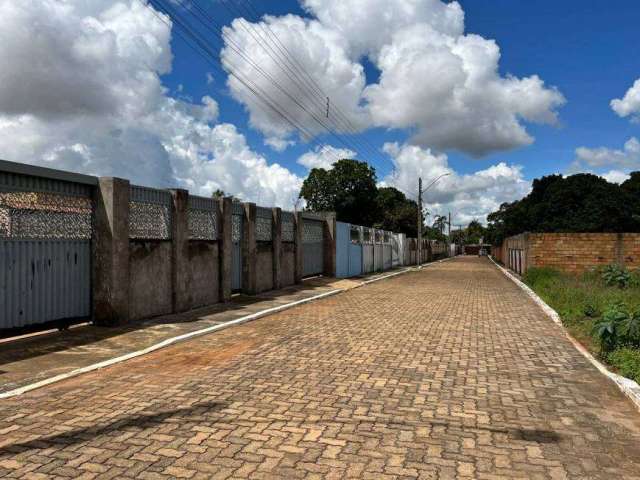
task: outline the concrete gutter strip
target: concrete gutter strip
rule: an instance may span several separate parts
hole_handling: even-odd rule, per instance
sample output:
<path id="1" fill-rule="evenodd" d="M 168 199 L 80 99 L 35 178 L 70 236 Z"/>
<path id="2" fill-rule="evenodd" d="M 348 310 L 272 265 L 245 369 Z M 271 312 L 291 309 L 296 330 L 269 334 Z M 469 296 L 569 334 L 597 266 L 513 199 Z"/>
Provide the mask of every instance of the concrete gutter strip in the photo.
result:
<path id="1" fill-rule="evenodd" d="M 528 294 L 529 297 L 557 324 L 561 327 L 565 335 L 579 352 L 604 375 L 614 382 L 618 387 L 635 405 L 640 411 L 640 385 L 632 380 L 621 376 L 608 370 L 606 366 L 596 359 L 582 344 L 572 337 L 568 330 L 564 326 L 558 313 L 545 302 L 529 287 L 505 268 L 500 265 L 490 256 L 491 261 L 509 278 Z"/>
<path id="2" fill-rule="evenodd" d="M 307 303 L 344 292 L 345 288 L 339 288 L 324 293 L 268 309 L 230 321 L 167 339 L 152 346 L 117 357 L 51 377 L 47 379 L 12 390 L 0 394 L 0 399 L 14 397 L 39 388 L 86 373 L 107 367 L 138 357 L 142 356 L 163 348 L 194 338 L 248 322 Z M 414 267 L 361 282 L 356 288 L 415 270 Z"/>

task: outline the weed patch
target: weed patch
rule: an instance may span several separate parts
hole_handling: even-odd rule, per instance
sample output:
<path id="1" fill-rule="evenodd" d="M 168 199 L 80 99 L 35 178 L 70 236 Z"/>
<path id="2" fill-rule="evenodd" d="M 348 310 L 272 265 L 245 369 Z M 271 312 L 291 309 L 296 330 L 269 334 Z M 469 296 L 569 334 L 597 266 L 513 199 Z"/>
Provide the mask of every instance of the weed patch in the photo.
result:
<path id="1" fill-rule="evenodd" d="M 611 366 L 619 373 L 640 383 L 640 284 L 638 272 L 631 273 L 617 266 L 608 266 L 603 269 L 591 271 L 578 276 L 563 273 L 551 268 L 530 268 L 524 277 L 524 282 L 537 293 L 543 300 L 558 312 L 564 324 L 573 336 L 603 361 Z"/>

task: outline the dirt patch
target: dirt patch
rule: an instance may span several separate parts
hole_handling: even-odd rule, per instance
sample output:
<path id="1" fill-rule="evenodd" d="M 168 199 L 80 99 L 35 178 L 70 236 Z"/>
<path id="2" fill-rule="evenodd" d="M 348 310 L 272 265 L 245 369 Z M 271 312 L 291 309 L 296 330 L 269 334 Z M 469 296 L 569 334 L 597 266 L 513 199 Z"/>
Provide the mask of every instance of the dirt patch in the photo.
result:
<path id="1" fill-rule="evenodd" d="M 136 359 L 128 363 L 129 367 L 134 368 L 148 368 L 151 366 L 160 368 L 193 367 L 201 367 L 218 366 L 226 363 L 243 353 L 249 350 L 255 345 L 255 341 L 248 339 L 246 340 L 241 340 L 221 346 L 189 345 L 179 345 L 170 349 L 163 349 L 148 356 Z"/>

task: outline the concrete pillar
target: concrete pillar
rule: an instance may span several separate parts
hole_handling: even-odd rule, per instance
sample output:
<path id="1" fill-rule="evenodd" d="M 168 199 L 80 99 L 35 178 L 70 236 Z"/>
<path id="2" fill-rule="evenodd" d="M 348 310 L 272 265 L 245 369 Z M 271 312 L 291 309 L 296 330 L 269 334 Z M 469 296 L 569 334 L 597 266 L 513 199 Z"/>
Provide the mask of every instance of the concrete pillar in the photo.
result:
<path id="1" fill-rule="evenodd" d="M 96 190 L 95 207 L 95 235 L 93 243 L 93 316 L 94 322 L 99 325 L 108 326 L 126 324 L 129 320 L 129 207 L 130 185 L 128 180 L 109 177 L 101 177 Z"/>
<path id="2" fill-rule="evenodd" d="M 249 295 L 255 295 L 257 291 L 257 277 L 256 272 L 257 256 L 256 233 L 256 203 L 243 203 L 244 212 L 243 231 L 242 258 L 242 292 Z"/>
<path id="3" fill-rule="evenodd" d="M 172 309 L 174 313 L 189 310 L 191 307 L 191 302 L 189 289 L 188 266 L 189 233 L 188 226 L 188 213 L 189 191 L 181 189 L 170 190 L 173 199 L 172 212 Z"/>
<path id="4" fill-rule="evenodd" d="M 303 273 L 303 221 L 302 212 L 298 212 L 294 215 L 295 221 L 295 280 L 296 284 L 302 283 Z"/>
<path id="5" fill-rule="evenodd" d="M 282 288 L 281 271 L 281 259 L 283 254 L 282 249 L 282 216 L 280 208 L 272 208 L 272 248 L 273 270 L 273 289 L 276 290 Z"/>
<path id="6" fill-rule="evenodd" d="M 226 302 L 230 301 L 232 292 L 232 257 L 233 253 L 232 234 L 232 217 L 233 201 L 232 197 L 226 197 L 219 200 L 219 204 L 216 217 L 218 224 L 218 244 L 219 266 L 219 289 L 220 287 L 219 297 L 221 302 Z"/>
<path id="7" fill-rule="evenodd" d="M 323 250 L 324 260 L 324 266 L 323 273 L 325 276 L 334 277 L 336 276 L 336 218 L 335 214 L 327 214 L 324 221 L 324 236 L 323 234 L 324 242 Z"/>

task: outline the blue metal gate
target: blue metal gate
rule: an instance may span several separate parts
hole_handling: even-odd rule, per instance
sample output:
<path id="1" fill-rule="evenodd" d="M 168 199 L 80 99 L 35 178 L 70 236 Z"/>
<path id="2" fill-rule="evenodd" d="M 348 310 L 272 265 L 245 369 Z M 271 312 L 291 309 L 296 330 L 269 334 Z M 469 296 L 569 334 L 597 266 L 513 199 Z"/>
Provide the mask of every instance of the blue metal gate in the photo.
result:
<path id="1" fill-rule="evenodd" d="M 232 207 L 232 287 L 232 291 L 236 292 L 242 290 L 242 245 L 244 229 L 243 225 L 244 221 L 244 210 L 242 204 L 238 202 L 233 202 Z"/>
<path id="2" fill-rule="evenodd" d="M 363 248 L 361 234 L 362 228 L 356 225 L 352 225 L 347 223 L 336 222 L 336 276 L 339 278 L 346 278 L 361 275 L 363 264 Z"/>
<path id="3" fill-rule="evenodd" d="M 324 221 L 320 219 L 307 217 L 303 217 L 302 225 L 303 229 L 303 276 L 321 275 L 324 270 Z"/>
<path id="4" fill-rule="evenodd" d="M 0 329 L 9 329 L 32 326 L 57 321 L 69 322 L 91 317 L 91 250 L 93 205 L 92 194 L 97 182 L 97 178 L 7 162 L 0 161 Z"/>

